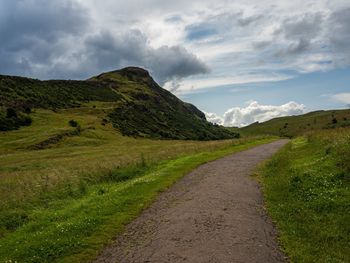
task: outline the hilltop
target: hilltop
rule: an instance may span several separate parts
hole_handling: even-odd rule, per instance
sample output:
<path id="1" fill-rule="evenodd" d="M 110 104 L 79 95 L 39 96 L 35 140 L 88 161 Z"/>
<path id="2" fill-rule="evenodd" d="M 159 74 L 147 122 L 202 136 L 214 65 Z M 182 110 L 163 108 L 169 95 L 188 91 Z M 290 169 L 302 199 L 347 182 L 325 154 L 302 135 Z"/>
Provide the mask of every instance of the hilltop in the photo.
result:
<path id="1" fill-rule="evenodd" d="M 239 136 L 236 132 L 230 131 L 220 126 L 209 123 L 206 119 L 204 114 L 193 105 L 182 101 L 174 95 L 157 84 L 145 69 L 134 67 L 128 67 L 123 69 L 100 74 L 84 81 L 62 80 L 50 80 L 46 81 L 14 76 L 0 76 L 0 130 L 8 130 L 17 129 L 21 126 L 30 125 L 31 121 L 30 114 L 33 109 L 47 109 L 55 111 L 72 108 L 78 108 L 89 102 L 109 102 L 114 104 L 105 110 L 105 114 L 101 121 L 105 124 L 110 123 L 124 135 L 142 137 L 176 139 L 209 140 L 234 138 Z"/>
<path id="2" fill-rule="evenodd" d="M 346 109 L 344 110 L 338 110 L 316 111 L 307 113 L 302 115 L 282 117 L 272 119 L 268 121 L 261 123 L 257 122 L 242 128 L 232 128 L 232 130 L 240 132 L 243 135 L 253 135 L 264 134 L 275 135 L 285 137 L 293 137 L 297 136 L 302 135 L 307 132 L 317 130 L 328 129 L 340 127 L 346 127 L 350 126 L 350 109 Z"/>

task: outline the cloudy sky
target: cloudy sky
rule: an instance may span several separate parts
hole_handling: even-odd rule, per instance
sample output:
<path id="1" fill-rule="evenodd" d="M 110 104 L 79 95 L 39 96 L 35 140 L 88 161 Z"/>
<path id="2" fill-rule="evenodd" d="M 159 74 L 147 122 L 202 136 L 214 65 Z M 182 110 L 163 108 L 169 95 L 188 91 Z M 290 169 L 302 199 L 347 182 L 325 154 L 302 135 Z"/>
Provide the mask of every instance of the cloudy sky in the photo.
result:
<path id="1" fill-rule="evenodd" d="M 232 126 L 241 126 L 256 121 L 264 121 L 270 118 L 285 115 L 298 114 L 313 110 L 350 107 L 350 0 L 238 0 L 234 1 L 192 0 L 169 1 L 165 0 L 103 0 L 0 0 L 0 74 L 19 75 L 45 79 L 59 78 L 68 79 L 84 79 L 102 72 L 132 65 L 147 68 L 160 84 L 184 100 L 193 103 L 206 113 L 211 121 Z"/>

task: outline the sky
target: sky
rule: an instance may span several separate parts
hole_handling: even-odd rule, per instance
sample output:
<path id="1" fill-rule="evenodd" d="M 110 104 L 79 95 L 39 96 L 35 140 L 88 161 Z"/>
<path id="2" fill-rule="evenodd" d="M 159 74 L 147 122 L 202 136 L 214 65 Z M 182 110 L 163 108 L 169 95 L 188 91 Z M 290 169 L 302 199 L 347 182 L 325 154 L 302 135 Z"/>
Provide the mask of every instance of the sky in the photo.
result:
<path id="1" fill-rule="evenodd" d="M 195 105 L 205 113 L 209 121 L 229 126 L 244 126 L 256 121 L 265 121 L 275 117 L 298 114 L 321 109 L 341 109 L 350 107 L 350 0 L 221 0 L 179 0 L 175 1 L 159 0 L 103 0 L 0 0 L 0 74 L 25 76 L 42 79 L 85 79 L 103 72 L 117 69 L 127 66 L 139 66 L 147 69 L 158 83 L 182 99 Z"/>

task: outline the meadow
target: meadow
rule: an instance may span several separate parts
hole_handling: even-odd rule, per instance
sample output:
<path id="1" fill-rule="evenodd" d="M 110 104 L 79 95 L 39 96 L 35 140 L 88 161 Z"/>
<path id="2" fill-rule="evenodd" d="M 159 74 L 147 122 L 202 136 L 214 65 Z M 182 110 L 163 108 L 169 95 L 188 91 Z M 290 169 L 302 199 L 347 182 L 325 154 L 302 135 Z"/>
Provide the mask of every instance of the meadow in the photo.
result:
<path id="1" fill-rule="evenodd" d="M 115 102 L 89 102 L 75 108 L 50 110 L 46 109 L 34 109 L 31 115 L 33 124 L 15 131 L 0 132 L 0 262 L 86 262 L 94 259 L 100 250 L 122 231 L 124 226 L 139 215 L 142 210 L 148 207 L 160 192 L 164 191 L 184 175 L 203 163 L 261 144 L 270 142 L 279 138 L 268 135 L 260 135 L 260 126 L 251 126 L 248 134 L 241 130 L 245 136 L 239 139 L 211 141 L 163 140 L 124 136 L 104 117 L 115 108 Z M 263 187 L 267 209 L 279 230 L 280 243 L 291 262 L 348 262 L 350 258 L 347 248 L 349 244 L 350 198 L 350 128 L 335 128 L 346 125 L 348 111 L 318 113 L 321 119 L 316 119 L 314 127 L 292 141 L 259 169 L 258 173 Z M 300 127 L 314 119 L 315 114 L 289 118 L 289 130 L 297 134 L 301 133 Z M 281 124 L 285 125 L 285 119 L 272 120 L 271 134 L 279 134 Z M 344 121 L 329 125 L 334 117 Z M 304 120 L 298 124 L 298 119 Z"/>
<path id="2" fill-rule="evenodd" d="M 0 262 L 85 262 L 94 258 L 100 249 L 104 246 L 129 222 L 151 203 L 154 198 L 182 176 L 199 165 L 231 153 L 274 140 L 274 137 L 265 136 L 216 141 L 155 140 L 122 136 L 103 116 L 113 107 L 113 103 L 103 102 L 90 102 L 78 108 L 63 109 L 54 111 L 42 109 L 35 109 L 31 116 L 33 124 L 18 130 L 0 133 Z M 70 125 L 72 119 L 79 125 L 74 125 Z"/>
<path id="3" fill-rule="evenodd" d="M 301 137 L 297 137 L 262 167 L 258 173 L 262 182 L 268 212 L 272 217 L 278 228 L 281 245 L 291 262 L 350 262 L 350 252 L 349 248 L 350 238 L 350 129 L 344 128 L 309 132 Z"/>
<path id="4" fill-rule="evenodd" d="M 301 115 L 281 117 L 275 118 L 265 122 L 261 123 L 257 122 L 239 129 L 235 128 L 231 128 L 235 131 L 238 131 L 241 135 L 246 136 L 259 135 L 263 134 L 267 134 L 290 138 L 302 135 L 310 131 L 318 131 L 324 129 L 332 129 L 340 127 L 350 127 L 350 109 L 344 109 L 342 110 L 337 110 L 317 111 L 311 112 Z"/>

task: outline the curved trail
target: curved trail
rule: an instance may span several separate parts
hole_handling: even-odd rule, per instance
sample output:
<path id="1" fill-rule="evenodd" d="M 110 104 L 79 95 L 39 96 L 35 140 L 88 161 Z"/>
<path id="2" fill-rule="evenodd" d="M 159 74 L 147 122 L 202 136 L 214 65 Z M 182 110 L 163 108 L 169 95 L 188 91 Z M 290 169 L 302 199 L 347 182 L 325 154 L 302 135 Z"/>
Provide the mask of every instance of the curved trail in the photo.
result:
<path id="1" fill-rule="evenodd" d="M 263 145 L 219 159 L 215 161 L 202 165 L 182 178 L 167 191 L 161 194 L 151 206 L 147 209 L 135 220 L 127 226 L 124 234 L 117 237 L 113 243 L 102 252 L 95 262 L 118 262 L 122 263 L 135 262 L 184 262 L 197 263 L 211 262 L 215 263 L 244 262 L 285 262 L 284 256 L 280 251 L 276 242 L 276 232 L 270 220 L 265 213 L 262 194 L 257 183 L 249 177 L 255 167 L 262 161 L 269 157 L 285 144 L 288 140 L 280 140 L 269 144 Z"/>

